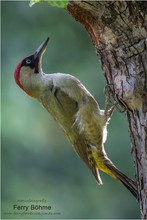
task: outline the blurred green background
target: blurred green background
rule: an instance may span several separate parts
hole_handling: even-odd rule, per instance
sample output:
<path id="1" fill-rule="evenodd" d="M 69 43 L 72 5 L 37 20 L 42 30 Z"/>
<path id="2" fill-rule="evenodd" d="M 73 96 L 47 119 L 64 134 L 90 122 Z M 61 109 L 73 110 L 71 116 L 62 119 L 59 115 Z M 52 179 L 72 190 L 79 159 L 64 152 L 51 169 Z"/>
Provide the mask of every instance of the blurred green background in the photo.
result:
<path id="1" fill-rule="evenodd" d="M 88 169 L 75 153 L 71 146 L 67 141 L 62 132 L 47 111 L 34 100 L 27 96 L 14 82 L 13 73 L 16 66 L 24 57 L 34 52 L 41 42 L 49 35 L 50 39 L 48 47 L 43 59 L 43 66 L 44 72 L 62 72 L 69 73 L 79 78 L 86 87 L 94 96 L 102 108 L 104 107 L 104 98 L 103 89 L 106 83 L 94 48 L 90 38 L 85 29 L 77 22 L 63 9 L 52 7 L 46 3 L 37 4 L 30 9 L 28 2 L 3 1 L 2 4 L 2 202 L 2 218 L 5 219 L 13 218 L 26 219 L 38 218 L 42 219 L 65 218 L 127 218 L 139 218 L 139 208 L 137 203 L 131 194 L 121 184 L 102 173 L 103 186 L 98 186 L 94 178 Z M 134 179 L 134 171 L 133 164 L 130 152 L 130 141 L 127 123 L 124 113 L 115 112 L 111 121 L 108 127 L 108 139 L 105 145 L 106 150 L 109 156 L 117 167 L 130 177 Z M 14 204 L 21 205 L 51 205 L 51 213 L 42 212 L 38 214 L 33 211 L 31 213 L 12 209 Z M 36 201 L 44 199 L 41 203 Z"/>

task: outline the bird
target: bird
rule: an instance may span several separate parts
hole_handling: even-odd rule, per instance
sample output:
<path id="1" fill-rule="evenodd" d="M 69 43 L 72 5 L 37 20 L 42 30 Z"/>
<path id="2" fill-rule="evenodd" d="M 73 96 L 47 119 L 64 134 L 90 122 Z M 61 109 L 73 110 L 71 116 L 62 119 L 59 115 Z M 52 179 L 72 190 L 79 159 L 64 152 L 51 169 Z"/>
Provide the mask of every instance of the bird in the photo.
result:
<path id="1" fill-rule="evenodd" d="M 78 155 L 85 163 L 91 171 L 99 185 L 103 184 L 99 171 L 102 171 L 113 178 L 119 180 L 131 193 L 138 201 L 138 194 L 136 182 L 129 178 L 118 169 L 108 157 L 104 147 L 107 136 L 107 126 L 109 121 L 112 116 L 114 110 L 113 106 L 109 109 L 101 110 L 98 103 L 92 95 L 78 79 L 72 75 L 63 73 L 44 73 L 42 69 L 42 58 L 47 46 L 49 40 L 49 36 L 45 41 L 42 42 L 35 52 L 22 60 L 16 67 L 14 73 L 14 77 L 17 85 L 28 95 L 35 99 L 49 112 L 60 127 Z"/>

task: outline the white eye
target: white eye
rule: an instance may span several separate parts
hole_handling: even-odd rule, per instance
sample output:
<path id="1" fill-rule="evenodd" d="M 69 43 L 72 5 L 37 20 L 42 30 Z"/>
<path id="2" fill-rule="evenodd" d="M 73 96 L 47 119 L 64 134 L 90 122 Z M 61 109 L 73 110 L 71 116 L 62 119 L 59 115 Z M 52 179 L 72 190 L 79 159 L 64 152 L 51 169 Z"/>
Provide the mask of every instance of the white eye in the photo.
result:
<path id="1" fill-rule="evenodd" d="M 27 59 L 26 62 L 26 64 L 30 64 L 31 63 L 31 59 Z"/>

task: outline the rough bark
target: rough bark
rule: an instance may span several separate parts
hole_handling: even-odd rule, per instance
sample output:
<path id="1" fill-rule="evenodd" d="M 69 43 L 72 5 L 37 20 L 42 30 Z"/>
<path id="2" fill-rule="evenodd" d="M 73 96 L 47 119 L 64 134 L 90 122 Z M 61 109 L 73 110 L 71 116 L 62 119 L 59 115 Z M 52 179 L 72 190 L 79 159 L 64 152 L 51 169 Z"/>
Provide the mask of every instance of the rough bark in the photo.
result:
<path id="1" fill-rule="evenodd" d="M 147 5 L 145 1 L 70 1 L 68 5 L 68 10 L 73 17 L 84 25 L 91 37 L 97 53 L 100 57 L 103 70 L 108 84 L 109 84 L 111 92 L 115 100 L 124 105 L 126 109 L 126 113 L 130 130 L 132 153 L 135 165 L 137 186 L 138 186 L 141 215 L 141 219 L 147 219 Z"/>

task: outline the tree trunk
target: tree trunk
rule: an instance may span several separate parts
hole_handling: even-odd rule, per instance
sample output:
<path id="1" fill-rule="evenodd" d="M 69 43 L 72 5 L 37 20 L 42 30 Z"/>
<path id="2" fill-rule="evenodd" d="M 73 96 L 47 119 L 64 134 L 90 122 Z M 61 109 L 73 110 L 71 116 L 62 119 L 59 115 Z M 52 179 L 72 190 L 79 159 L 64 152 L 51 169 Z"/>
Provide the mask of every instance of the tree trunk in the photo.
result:
<path id="1" fill-rule="evenodd" d="M 147 5 L 145 1 L 74 1 L 70 1 L 67 9 L 73 17 L 84 25 L 91 37 L 97 53 L 100 57 L 103 70 L 109 87 L 114 99 L 125 106 L 130 131 L 131 139 L 132 153 L 136 170 L 136 178 L 139 194 L 140 207 L 142 219 L 147 219 L 147 112 L 147 45 Z"/>

